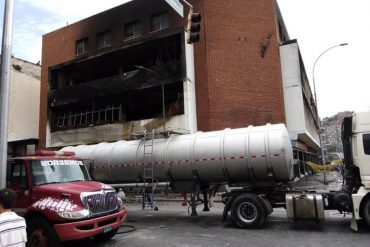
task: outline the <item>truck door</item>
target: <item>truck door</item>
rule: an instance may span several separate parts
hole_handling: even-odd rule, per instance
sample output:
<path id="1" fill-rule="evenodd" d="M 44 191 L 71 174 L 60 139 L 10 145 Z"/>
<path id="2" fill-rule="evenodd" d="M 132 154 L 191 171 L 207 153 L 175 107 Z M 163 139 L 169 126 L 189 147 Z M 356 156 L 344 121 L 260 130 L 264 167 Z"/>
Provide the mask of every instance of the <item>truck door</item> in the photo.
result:
<path id="1" fill-rule="evenodd" d="M 20 214 L 25 213 L 27 208 L 30 203 L 30 196 L 29 183 L 27 175 L 26 166 L 25 161 L 18 160 L 14 161 L 8 162 L 7 173 L 7 187 L 13 189 L 17 193 L 17 197 L 16 202 L 14 206 L 14 211 Z"/>

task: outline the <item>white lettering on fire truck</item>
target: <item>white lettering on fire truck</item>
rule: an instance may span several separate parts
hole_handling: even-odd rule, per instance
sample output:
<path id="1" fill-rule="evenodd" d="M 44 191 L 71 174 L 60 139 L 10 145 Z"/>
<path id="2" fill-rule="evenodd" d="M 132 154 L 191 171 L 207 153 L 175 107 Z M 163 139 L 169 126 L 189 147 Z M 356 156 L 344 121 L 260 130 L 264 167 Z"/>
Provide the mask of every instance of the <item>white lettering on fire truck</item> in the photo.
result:
<path id="1" fill-rule="evenodd" d="M 41 165 L 44 166 L 69 166 L 76 165 L 83 166 L 83 162 L 80 160 L 41 160 Z"/>
<path id="2" fill-rule="evenodd" d="M 68 198 L 62 199 L 58 199 L 50 197 L 46 197 L 48 198 L 44 198 L 36 202 L 32 205 L 32 207 L 37 208 L 41 210 L 43 210 L 47 209 L 54 212 L 72 212 L 75 207 L 76 209 L 77 205 L 67 199 Z"/>

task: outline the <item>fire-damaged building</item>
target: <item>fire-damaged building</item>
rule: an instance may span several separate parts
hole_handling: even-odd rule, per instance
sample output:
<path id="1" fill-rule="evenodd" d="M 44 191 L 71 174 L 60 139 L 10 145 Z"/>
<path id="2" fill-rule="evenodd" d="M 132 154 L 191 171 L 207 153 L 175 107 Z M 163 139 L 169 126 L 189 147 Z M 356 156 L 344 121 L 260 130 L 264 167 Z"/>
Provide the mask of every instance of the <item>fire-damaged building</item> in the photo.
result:
<path id="1" fill-rule="evenodd" d="M 285 123 L 297 148 L 307 151 L 318 150 L 318 121 L 316 109 L 306 75 L 297 42 L 290 40 L 277 4 L 275 0 L 193 0 L 194 11 L 202 15 L 200 41 L 192 45 L 186 42 L 186 33 L 188 6 L 184 6 L 184 19 L 163 0 L 133 0 L 129 2 L 44 35 L 43 39 L 40 118 L 40 147 L 59 147 L 78 144 L 87 144 L 135 138 L 145 130 L 150 131 L 154 129 L 185 133 L 233 128 L 270 123 Z"/>

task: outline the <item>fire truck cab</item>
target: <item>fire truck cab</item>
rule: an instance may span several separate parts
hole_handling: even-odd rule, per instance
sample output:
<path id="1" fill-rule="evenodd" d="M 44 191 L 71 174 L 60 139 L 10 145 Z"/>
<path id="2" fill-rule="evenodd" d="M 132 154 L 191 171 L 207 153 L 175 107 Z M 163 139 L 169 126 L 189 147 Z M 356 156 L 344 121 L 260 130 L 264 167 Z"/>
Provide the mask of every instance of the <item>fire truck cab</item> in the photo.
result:
<path id="1" fill-rule="evenodd" d="M 120 226 L 127 216 L 127 209 L 113 188 L 100 182 L 92 181 L 83 160 L 76 157 L 73 152 L 47 151 L 38 151 L 35 156 L 12 158 L 8 160 L 7 169 L 7 187 L 17 192 L 17 199 L 13 210 L 24 217 L 27 223 L 28 246 L 60 246 L 63 241 L 81 239 L 93 237 L 99 240 L 108 240 L 116 234 Z"/>

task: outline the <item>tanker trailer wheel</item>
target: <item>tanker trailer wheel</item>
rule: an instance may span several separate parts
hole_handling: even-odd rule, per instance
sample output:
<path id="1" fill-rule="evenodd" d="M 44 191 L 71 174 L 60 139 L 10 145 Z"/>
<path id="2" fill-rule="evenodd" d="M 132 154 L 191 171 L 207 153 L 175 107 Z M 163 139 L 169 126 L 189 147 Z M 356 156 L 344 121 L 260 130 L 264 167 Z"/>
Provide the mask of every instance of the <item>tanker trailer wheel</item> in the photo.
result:
<path id="1" fill-rule="evenodd" d="M 362 209 L 362 216 L 365 221 L 370 228 L 370 197 L 368 197 L 365 202 Z"/>
<path id="2" fill-rule="evenodd" d="M 39 217 L 36 217 L 27 222 L 27 234 L 28 236 L 27 247 L 48 247 L 50 246 L 57 247 L 61 246 L 61 242 L 57 234 L 53 228 L 49 223 L 48 221 L 43 218 Z"/>
<path id="3" fill-rule="evenodd" d="M 259 228 L 265 222 L 266 218 L 266 211 L 261 200 L 257 195 L 253 194 L 242 194 L 235 199 L 231 207 L 231 216 L 234 223 L 240 228 L 250 229 Z"/>

